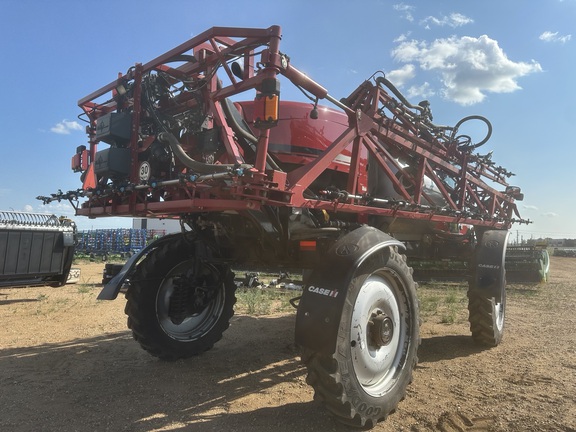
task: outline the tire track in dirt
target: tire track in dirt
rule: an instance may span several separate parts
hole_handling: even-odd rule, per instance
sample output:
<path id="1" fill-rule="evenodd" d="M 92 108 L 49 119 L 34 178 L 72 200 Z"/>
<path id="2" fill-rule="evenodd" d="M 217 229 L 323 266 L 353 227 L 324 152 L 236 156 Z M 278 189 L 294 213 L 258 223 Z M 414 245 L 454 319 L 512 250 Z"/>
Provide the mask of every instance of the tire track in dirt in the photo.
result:
<path id="1" fill-rule="evenodd" d="M 484 431 L 492 431 L 495 423 L 495 419 L 488 417 L 478 417 L 470 418 L 459 412 L 444 412 L 439 418 L 436 426 L 440 432 L 461 432 Z"/>

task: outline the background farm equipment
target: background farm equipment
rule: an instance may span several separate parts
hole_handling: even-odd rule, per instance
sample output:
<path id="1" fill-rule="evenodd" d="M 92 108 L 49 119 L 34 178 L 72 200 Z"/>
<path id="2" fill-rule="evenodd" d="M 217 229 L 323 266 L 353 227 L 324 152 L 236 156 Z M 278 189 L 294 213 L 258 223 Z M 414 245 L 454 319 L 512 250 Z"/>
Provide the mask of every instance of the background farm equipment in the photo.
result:
<path id="1" fill-rule="evenodd" d="M 576 249 L 574 248 L 555 248 L 554 251 L 554 256 L 565 257 L 576 257 Z"/>
<path id="2" fill-rule="evenodd" d="M 547 281 L 550 268 L 550 260 L 548 252 L 545 247 L 533 246 L 508 246 L 506 254 L 506 273 L 508 282 L 521 283 L 539 283 Z"/>
<path id="3" fill-rule="evenodd" d="M 146 245 L 164 235 L 165 235 L 165 230 L 120 228 L 118 229 L 102 229 L 79 231 L 77 235 L 78 239 L 76 250 L 77 256 L 87 255 L 92 258 L 99 256 L 104 260 L 113 255 L 118 255 L 122 258 L 127 258 L 143 249 Z"/>
<path id="4" fill-rule="evenodd" d="M 145 229 L 98 229 L 96 230 L 79 231 L 78 236 L 78 244 L 76 250 L 78 254 L 84 254 L 94 256 L 98 255 L 104 258 L 110 255 L 114 254 L 130 256 L 144 248 L 147 243 L 147 233 Z"/>
<path id="5" fill-rule="evenodd" d="M 76 229 L 75 224 L 70 220 L 47 214 L 25 213 L 10 211 L 0 211 L 0 286 L 18 286 L 41 285 L 61 286 L 66 283 L 71 268 L 74 252 Z"/>
<path id="6" fill-rule="evenodd" d="M 505 263 L 506 275 L 506 281 L 510 283 L 542 283 L 547 281 L 550 270 L 550 261 L 548 252 L 545 247 L 522 245 L 508 245 L 506 249 Z M 415 280 L 420 282 L 429 281 L 465 281 L 469 278 L 471 271 L 471 257 L 465 254 L 437 259 L 433 257 L 412 256 L 407 260 L 414 271 L 413 275 Z"/>
<path id="7" fill-rule="evenodd" d="M 266 29 L 212 28 L 145 64 L 135 64 L 128 72 L 79 101 L 89 136 L 88 146 L 78 146 L 71 168 L 81 174 L 81 189 L 39 198 L 45 202 L 68 199 L 79 214 L 90 217 L 121 216 L 179 218 L 185 230 L 159 238 L 132 257 L 102 290 L 99 299 L 114 299 L 127 280 L 127 323 L 142 348 L 159 358 L 171 360 L 196 355 L 210 349 L 228 327 L 234 309 L 236 284 L 230 268 L 273 268 L 277 271 L 304 271 L 303 290 L 297 305 L 295 337 L 317 396 L 341 422 L 369 428 L 395 409 L 411 380 L 419 341 L 419 314 L 416 285 L 406 259 L 447 259 L 457 254 L 469 261 L 469 320 L 474 341 L 491 347 L 502 341 L 505 309 L 505 252 L 510 224 L 522 221 L 514 201 L 523 198 L 520 189 L 506 182 L 514 174 L 492 162 L 492 155 L 474 152 L 491 138 L 491 123 L 482 116 L 467 116 L 451 127 L 434 124 L 427 100 L 413 106 L 381 73 L 376 73 L 345 98 L 338 99 L 295 67 L 290 57 L 280 51 L 281 31 L 277 25 Z M 280 101 L 280 78 L 307 95 L 309 103 Z M 485 135 L 477 141 L 461 131 L 472 121 L 484 127 Z M 255 90 L 254 100 L 242 100 L 238 95 Z M 320 99 L 331 103 L 334 109 L 319 105 Z"/>

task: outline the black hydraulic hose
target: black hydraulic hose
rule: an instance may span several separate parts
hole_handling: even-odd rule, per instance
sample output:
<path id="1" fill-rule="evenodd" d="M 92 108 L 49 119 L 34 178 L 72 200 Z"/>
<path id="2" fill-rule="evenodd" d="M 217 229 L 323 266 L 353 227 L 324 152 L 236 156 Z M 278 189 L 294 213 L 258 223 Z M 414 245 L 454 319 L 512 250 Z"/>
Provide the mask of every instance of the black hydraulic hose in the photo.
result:
<path id="1" fill-rule="evenodd" d="M 241 115 L 235 107 L 230 99 L 227 98 L 222 101 L 221 105 L 226 116 L 234 132 L 242 137 L 255 146 L 258 142 L 258 138 L 252 134 L 247 125 L 245 128 L 238 119 L 239 117 L 243 122 L 244 120 Z M 271 168 L 277 171 L 283 171 L 278 165 L 271 155 L 267 153 L 266 157 L 267 165 Z M 222 82 L 219 78 L 217 81 L 217 88 L 222 89 Z M 256 154 L 256 149 L 252 147 L 252 149 Z"/>
<path id="2" fill-rule="evenodd" d="M 241 125 L 232 111 L 233 110 L 232 103 L 229 99 L 225 99 L 222 103 L 223 110 L 234 132 L 241 136 L 254 145 L 256 145 L 259 139 L 253 135 L 249 130 Z M 267 164 L 273 169 L 277 171 L 283 171 L 272 158 L 268 153 L 267 155 Z M 252 148 L 253 151 L 256 152 L 256 148 Z M 240 116 L 239 112 L 238 114 L 239 118 Z"/>
<path id="3" fill-rule="evenodd" d="M 402 94 L 389 80 L 384 77 L 376 77 L 376 84 L 382 84 L 388 88 L 403 104 L 412 109 L 415 109 L 421 112 L 424 112 L 424 107 L 417 105 L 412 105 Z"/>
<path id="4" fill-rule="evenodd" d="M 189 157 L 181 146 L 178 140 L 172 133 L 165 131 L 158 134 L 158 140 L 168 145 L 176 156 L 184 165 L 195 173 L 200 174 L 210 174 L 227 172 L 237 168 L 250 168 L 253 166 L 246 164 L 239 165 L 225 164 L 208 164 L 197 161 Z"/>
<path id="5" fill-rule="evenodd" d="M 437 130 L 452 130 L 450 138 L 450 142 L 452 142 L 456 139 L 456 135 L 460 126 L 464 123 L 470 120 L 479 120 L 483 122 L 487 125 L 488 130 L 484 139 L 475 144 L 468 144 L 459 146 L 459 150 L 473 150 L 483 145 L 490 139 L 492 132 L 492 126 L 488 119 L 482 116 L 476 115 L 473 115 L 462 118 L 454 127 L 436 125 L 430 121 L 425 122 L 430 127 Z M 412 109 L 414 109 L 424 114 L 429 114 L 429 112 L 426 108 L 419 105 L 414 105 L 407 101 L 407 100 L 402 94 L 389 80 L 384 77 L 376 77 L 376 84 L 382 84 L 388 88 L 403 104 Z"/>
<path id="6" fill-rule="evenodd" d="M 228 121 L 229 121 L 234 132 L 241 136 L 253 144 L 257 144 L 258 138 L 256 137 L 242 126 L 237 120 L 235 116 L 232 112 L 232 108 L 229 105 L 233 103 L 229 99 L 225 99 L 222 104 L 223 109 L 227 117 Z"/>
<path id="7" fill-rule="evenodd" d="M 197 59 L 192 55 L 181 54 L 176 56 L 175 56 L 166 61 L 165 63 L 176 62 L 184 62 L 197 63 Z"/>
<path id="8" fill-rule="evenodd" d="M 157 123 L 164 131 L 159 133 L 157 136 L 158 140 L 168 145 L 179 161 L 196 174 L 206 174 L 223 173 L 231 171 L 234 169 L 241 168 L 248 169 L 253 167 L 247 164 L 238 165 L 226 164 L 208 164 L 197 161 L 188 156 L 175 136 L 170 132 L 159 118 L 150 97 L 148 90 L 148 86 L 146 84 L 144 93 L 151 107 L 151 111 Z"/>
<path id="9" fill-rule="evenodd" d="M 404 96 L 389 80 L 384 77 L 376 77 L 376 84 L 382 84 L 388 88 L 404 105 L 411 109 L 418 110 L 421 114 L 425 114 L 430 118 L 425 121 L 426 126 L 434 130 L 449 130 L 454 128 L 448 126 L 438 125 L 432 123 L 430 110 L 426 107 L 411 104 Z"/>
<path id="10" fill-rule="evenodd" d="M 239 166 L 222 164 L 216 165 L 203 163 L 190 158 L 186 153 L 175 136 L 166 129 L 157 117 L 155 110 L 152 111 L 158 123 L 163 127 L 164 131 L 158 135 L 158 139 L 162 142 L 168 144 L 171 149 L 179 160 L 187 167 L 198 174 L 209 174 L 227 172 L 234 168 L 252 168 L 252 165 L 247 164 L 243 164 Z M 252 134 L 243 128 L 232 113 L 231 103 L 227 98 L 222 104 L 223 109 L 235 132 L 251 143 L 256 144 L 259 140 Z M 198 60 L 193 56 L 182 55 L 171 58 L 169 61 L 187 61 L 194 63 Z M 282 171 L 278 165 L 267 154 L 267 162 L 274 170 Z M 219 79 L 217 83 L 218 89 L 222 86 L 221 82 Z"/>
<path id="11" fill-rule="evenodd" d="M 455 138 L 459 128 L 462 124 L 470 120 L 479 120 L 483 122 L 487 125 L 488 130 L 486 135 L 484 139 L 475 144 L 466 144 L 459 146 L 459 150 L 464 150 L 466 151 L 475 149 L 481 146 L 487 142 L 490 138 L 492 133 L 492 126 L 489 120 L 482 116 L 476 115 L 472 115 L 463 118 L 454 126 L 450 140 L 451 143 Z"/>

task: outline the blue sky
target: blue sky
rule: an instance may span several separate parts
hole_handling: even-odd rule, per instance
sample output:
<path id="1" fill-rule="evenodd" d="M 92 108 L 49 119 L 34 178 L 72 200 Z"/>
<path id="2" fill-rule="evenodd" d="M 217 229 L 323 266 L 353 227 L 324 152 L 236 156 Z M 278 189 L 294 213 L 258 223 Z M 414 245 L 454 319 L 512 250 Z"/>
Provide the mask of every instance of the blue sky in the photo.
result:
<path id="1" fill-rule="evenodd" d="M 72 215 L 72 208 L 66 203 L 43 206 L 35 197 L 59 190 L 73 190 L 81 186 L 77 175 L 70 171 L 70 159 L 76 147 L 87 142 L 78 116 L 77 100 L 110 81 L 137 62 L 146 62 L 212 26 L 265 27 L 280 25 L 283 31 L 281 50 L 290 56 L 293 64 L 327 88 L 333 97 L 343 98 L 377 70 L 381 70 L 414 102 L 429 99 L 436 124 L 454 124 L 462 117 L 473 114 L 485 115 L 494 127 L 492 138 L 479 152 L 493 151 L 493 160 L 517 174 L 509 182 L 522 188 L 526 199 L 518 204 L 522 216 L 535 222 L 530 225 L 513 225 L 513 236 L 532 237 L 576 238 L 575 223 L 576 148 L 573 129 L 576 119 L 576 32 L 576 0 L 418 1 L 359 0 L 257 1 L 225 0 L 209 2 L 173 0 L 158 1 L 64 1 L 0 0 L 0 81 L 2 85 L 0 111 L 0 210 L 36 211 Z M 131 220 L 74 218 L 81 229 L 131 226 Z M 303 100 L 298 90 L 283 86 L 282 99 Z"/>

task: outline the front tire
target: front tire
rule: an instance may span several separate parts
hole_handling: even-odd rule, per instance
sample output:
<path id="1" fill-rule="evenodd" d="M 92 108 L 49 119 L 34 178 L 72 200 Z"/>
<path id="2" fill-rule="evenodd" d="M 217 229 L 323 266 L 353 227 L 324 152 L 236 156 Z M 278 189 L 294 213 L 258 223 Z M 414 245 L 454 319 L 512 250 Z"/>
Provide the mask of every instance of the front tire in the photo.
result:
<path id="1" fill-rule="evenodd" d="M 132 331 L 134 339 L 139 342 L 142 348 L 154 356 L 166 360 L 174 360 L 194 356 L 211 349 L 229 326 L 236 300 L 233 276 L 228 267 L 209 263 L 193 255 L 194 246 L 182 238 L 173 242 L 162 245 L 150 252 L 138 266 L 131 280 L 130 287 L 126 295 L 127 301 L 125 311 L 128 317 L 128 326 Z"/>
<path id="2" fill-rule="evenodd" d="M 303 359 L 308 369 L 307 382 L 315 389 L 315 399 L 319 400 L 343 423 L 357 427 L 371 427 L 394 411 L 405 395 L 406 389 L 412 378 L 412 372 L 417 362 L 417 351 L 419 343 L 419 313 L 415 284 L 404 256 L 400 255 L 394 248 L 384 250 L 369 257 L 359 266 L 348 288 L 337 337 L 336 352 L 330 356 L 309 350 L 304 352 Z"/>

